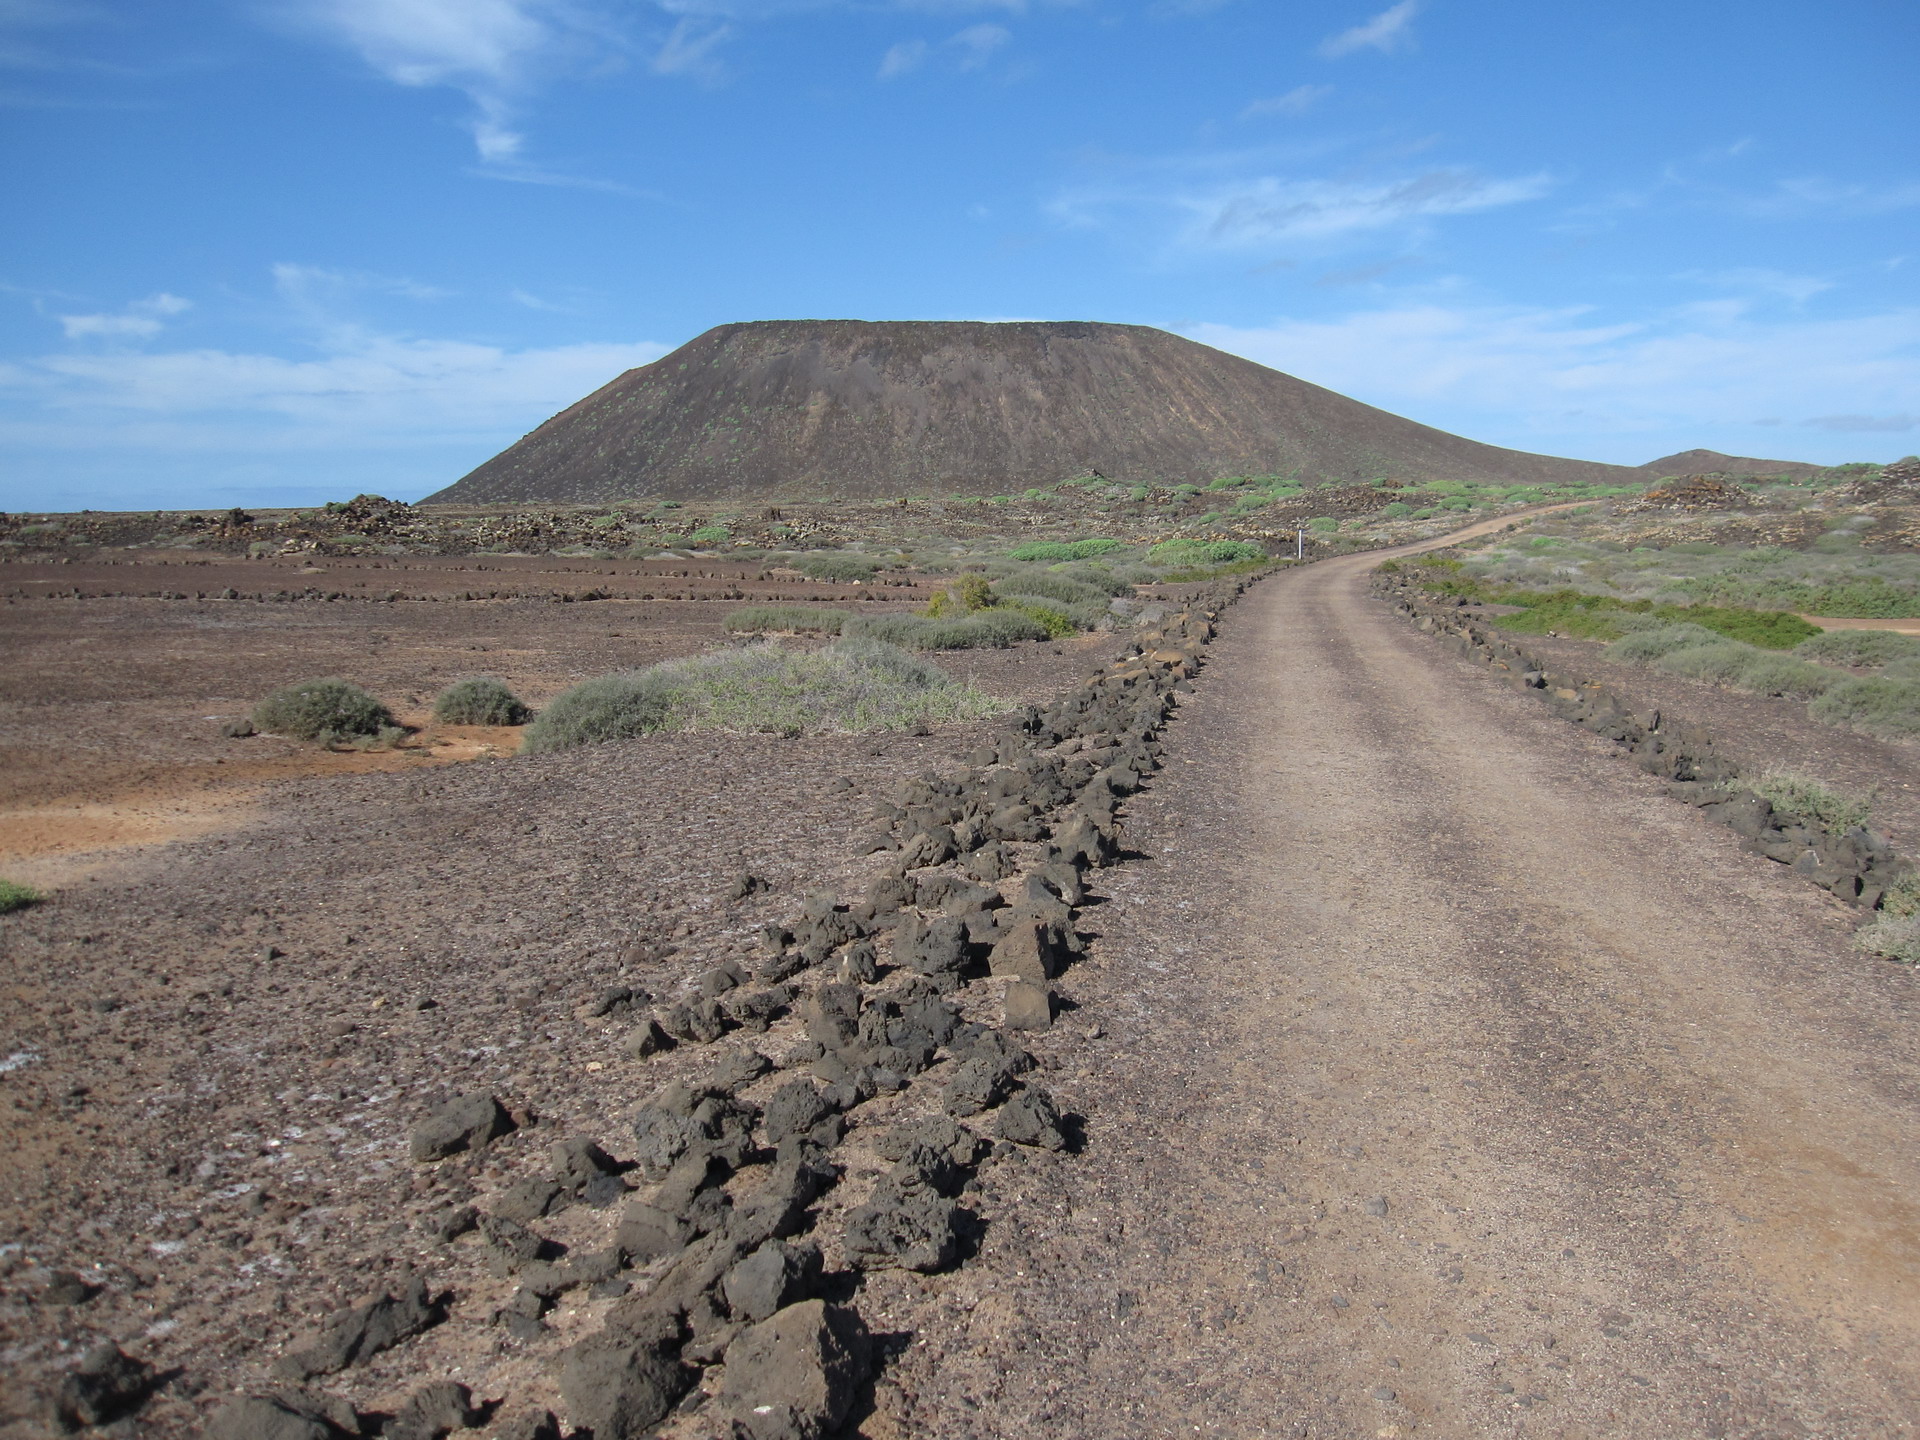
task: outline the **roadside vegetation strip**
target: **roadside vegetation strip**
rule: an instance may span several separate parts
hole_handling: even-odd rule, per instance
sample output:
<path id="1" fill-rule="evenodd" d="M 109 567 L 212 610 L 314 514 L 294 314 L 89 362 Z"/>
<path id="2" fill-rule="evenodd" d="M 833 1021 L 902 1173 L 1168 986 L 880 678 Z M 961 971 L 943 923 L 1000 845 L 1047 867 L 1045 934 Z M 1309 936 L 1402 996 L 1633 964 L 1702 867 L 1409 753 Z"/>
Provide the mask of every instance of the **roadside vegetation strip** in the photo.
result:
<path id="1" fill-rule="evenodd" d="M 1374 572 L 1373 589 L 1403 616 L 1459 653 L 1509 677 L 1514 684 L 1538 694 L 1557 714 L 1625 747 L 1644 770 L 1668 781 L 1668 792 L 1743 835 L 1747 850 L 1786 865 L 1840 899 L 1870 911 L 1916 891 L 1916 868 L 1866 824 L 1866 808 L 1803 778 L 1770 773 L 1746 776 L 1704 730 L 1678 722 L 1654 709 L 1635 710 L 1607 685 L 1553 668 L 1515 645 L 1484 620 L 1461 614 L 1459 597 L 1427 590 L 1423 580 L 1432 567 L 1389 561 Z M 1859 933 L 1862 944 L 1892 958 L 1910 958 L 1879 947 L 1871 924 Z"/>
<path id="2" fill-rule="evenodd" d="M 627 1138 L 606 1147 L 586 1136 L 560 1138 L 546 1167 L 432 1218 L 455 1292 L 435 1294 L 420 1280 L 331 1315 L 275 1367 L 289 1387 L 230 1399 L 205 1432 L 218 1440 L 268 1433 L 367 1434 L 373 1419 L 311 1386 L 442 1324 L 484 1268 L 520 1287 L 494 1319 L 544 1368 L 572 1430 L 590 1430 L 597 1440 L 638 1440 L 705 1389 L 731 1433 L 757 1440 L 813 1440 L 842 1426 L 883 1358 L 862 1312 L 863 1273 L 892 1267 L 933 1274 L 961 1263 L 981 1222 L 966 1206 L 968 1184 L 983 1162 L 1019 1147 L 1071 1150 L 1078 1127 L 1042 1085 L 1022 1037 L 1049 1029 L 1084 942 L 1075 925 L 1093 871 L 1122 860 L 1123 804 L 1161 768 L 1162 733 L 1203 659 L 1218 613 L 1246 584 L 1225 584 L 1137 634 L 1124 652 L 1056 702 L 1022 709 L 1008 729 L 950 769 L 909 780 L 876 810 L 862 851 L 879 865 L 862 897 L 810 892 L 782 922 L 766 924 L 753 966 L 727 959 L 662 998 L 624 986 L 604 992 L 585 1014 L 619 1020 L 625 1064 L 736 1038 L 696 1076 L 684 1065 L 633 1112 Z M 459 1095 L 420 1117 L 408 1136 L 411 1159 L 422 1168 L 471 1157 L 516 1127 L 521 1111 L 488 1092 Z M 434 1379 L 416 1388 L 384 1433 L 442 1433 L 482 1408 L 462 1384 Z M 599 1249 L 571 1221 L 565 1254 L 540 1233 L 542 1219 L 574 1206 L 608 1211 Z M 561 1434 L 552 1415 L 522 1395 L 504 1405 L 509 1434 L 531 1438 Z M 540 1318 L 564 1296 L 591 1318 L 562 1348 Z M 736 905 L 765 887 L 742 872 L 728 894 Z M 932 669 L 896 650 L 884 665 Z"/>

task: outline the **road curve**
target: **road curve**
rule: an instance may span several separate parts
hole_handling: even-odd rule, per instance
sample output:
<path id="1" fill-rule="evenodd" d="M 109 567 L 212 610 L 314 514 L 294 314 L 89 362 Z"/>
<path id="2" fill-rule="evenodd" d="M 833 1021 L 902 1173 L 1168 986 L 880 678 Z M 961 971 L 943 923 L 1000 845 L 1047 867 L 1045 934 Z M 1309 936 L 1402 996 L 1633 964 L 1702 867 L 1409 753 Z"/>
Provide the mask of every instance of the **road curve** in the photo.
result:
<path id="1" fill-rule="evenodd" d="M 1057 1085 L 1086 1118 L 1087 1153 L 1013 1182 L 977 1265 L 914 1322 L 923 1346 L 898 1367 L 913 1431 L 937 1435 L 1474 1437 L 1913 1436 L 1920 1413 L 1920 1007 L 1912 974 L 1847 947 L 1855 916 L 1676 802 L 1599 741 L 1421 635 L 1366 594 L 1369 555 L 1319 563 L 1263 581 L 1237 607 L 1173 733 L 1165 779 L 1132 807 L 1130 839 L 1144 858 L 1113 873 L 1091 958 L 1067 979 L 1095 1059 Z"/>

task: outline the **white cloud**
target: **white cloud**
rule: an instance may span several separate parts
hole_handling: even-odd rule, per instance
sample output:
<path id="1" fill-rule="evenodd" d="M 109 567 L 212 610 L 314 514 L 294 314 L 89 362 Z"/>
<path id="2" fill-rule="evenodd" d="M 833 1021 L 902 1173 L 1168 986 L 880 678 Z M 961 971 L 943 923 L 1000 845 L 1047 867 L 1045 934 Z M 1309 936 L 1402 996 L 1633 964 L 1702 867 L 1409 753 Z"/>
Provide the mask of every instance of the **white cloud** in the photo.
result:
<path id="1" fill-rule="evenodd" d="M 64 441 L 73 448 L 249 449 L 266 442 L 274 448 L 361 448 L 455 435 L 510 439 L 631 367 L 657 360 L 669 347 L 655 343 L 585 344 L 519 351 L 462 341 L 376 336 L 312 360 L 218 350 L 44 356 L 0 368 L 0 396 L 34 417 L 0 422 L 0 429 L 20 443 Z"/>
<path id="2" fill-rule="evenodd" d="M 883 57 L 878 72 L 878 79 L 887 80 L 898 78 L 913 71 L 924 63 L 929 47 L 924 40 L 915 39 L 898 43 L 890 47 Z"/>
<path id="3" fill-rule="evenodd" d="M 191 302 L 164 291 L 142 300 L 134 302 L 118 315 L 105 313 L 61 315 L 57 317 L 68 339 L 101 338 L 147 338 L 159 333 L 164 327 L 164 319 L 191 309 Z"/>
<path id="4" fill-rule="evenodd" d="M 1068 191 L 1052 203 L 1053 214 L 1071 224 L 1102 227 L 1116 225 L 1138 234 L 1141 212 L 1176 216 L 1175 249 L 1193 252 L 1218 252 L 1268 247 L 1281 242 L 1323 245 L 1350 237 L 1534 200 L 1550 190 L 1552 181 L 1543 175 L 1494 180 L 1461 169 L 1445 169 L 1397 179 L 1376 181 L 1265 177 Z"/>
<path id="5" fill-rule="evenodd" d="M 1284 320 L 1256 329 L 1210 324 L 1186 328 L 1188 336 L 1379 406 L 1492 443 L 1638 463 L 1665 451 L 1703 444 L 1733 453 L 1753 435 L 1750 416 L 1833 412 L 1802 427 L 1830 433 L 1865 419 L 1903 420 L 1920 385 L 1920 308 L 1831 320 L 1758 321 L 1746 316 L 1705 317 L 1684 307 L 1620 322 L 1603 321 L 1587 308 L 1533 309 L 1406 304 L 1316 320 Z M 1820 452 L 1824 443 L 1812 435 L 1783 439 L 1771 443 Z"/>
<path id="6" fill-rule="evenodd" d="M 1329 38 L 1320 45 L 1320 54 L 1327 58 L 1337 58 L 1368 47 L 1387 53 L 1412 43 L 1411 23 L 1419 9 L 1420 0 L 1400 0 L 1400 2 L 1363 23 Z"/>
<path id="7" fill-rule="evenodd" d="M 1253 101 L 1240 112 L 1240 119 L 1247 120 L 1276 115 L 1301 115 L 1332 92 L 1334 87 L 1327 85 L 1309 85 L 1303 84 L 1281 95 Z"/>
<path id="8" fill-rule="evenodd" d="M 959 67 L 964 70 L 974 70 L 985 66 L 995 53 L 1011 41 L 1011 32 L 997 24 L 983 23 L 966 28 L 951 37 L 945 44 L 957 53 Z"/>
<path id="9" fill-rule="evenodd" d="M 653 72 L 663 75 L 686 75 L 709 81 L 718 80 L 725 71 L 713 52 L 733 34 L 733 26 L 683 16 L 650 62 Z"/>
<path id="10" fill-rule="evenodd" d="M 1920 415 L 1896 414 L 1881 416 L 1850 414 L 1837 414 L 1811 418 L 1803 422 L 1806 426 L 1841 433 L 1873 433 L 1909 431 L 1920 427 Z"/>

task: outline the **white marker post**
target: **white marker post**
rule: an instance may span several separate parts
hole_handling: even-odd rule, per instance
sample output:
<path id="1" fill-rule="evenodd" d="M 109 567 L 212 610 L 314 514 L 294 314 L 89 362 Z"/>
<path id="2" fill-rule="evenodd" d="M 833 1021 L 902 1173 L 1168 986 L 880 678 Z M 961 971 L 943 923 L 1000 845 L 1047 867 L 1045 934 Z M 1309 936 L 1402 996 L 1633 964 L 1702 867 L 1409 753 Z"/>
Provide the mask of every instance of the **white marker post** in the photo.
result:
<path id="1" fill-rule="evenodd" d="M 1296 534 L 1297 545 L 1296 554 L 1296 559 L 1303 559 L 1304 555 L 1304 529 L 1297 529 Z"/>

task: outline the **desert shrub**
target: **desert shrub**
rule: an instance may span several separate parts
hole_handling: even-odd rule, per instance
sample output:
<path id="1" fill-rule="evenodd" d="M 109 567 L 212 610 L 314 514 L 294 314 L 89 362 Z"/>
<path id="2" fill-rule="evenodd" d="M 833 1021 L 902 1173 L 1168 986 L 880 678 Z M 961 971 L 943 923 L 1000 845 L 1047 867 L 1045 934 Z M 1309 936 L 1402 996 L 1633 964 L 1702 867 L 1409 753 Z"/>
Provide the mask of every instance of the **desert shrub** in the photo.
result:
<path id="1" fill-rule="evenodd" d="M 839 634 L 850 613 L 839 608 L 798 605 L 763 605 L 746 607 L 730 612 L 723 621 L 723 628 L 732 633 L 751 633 L 770 632 Z"/>
<path id="2" fill-rule="evenodd" d="M 1076 633 L 1081 627 L 1068 611 L 1046 601 L 1019 597 L 1003 599 L 1001 608 L 1011 610 L 1028 617 L 1043 627 L 1047 638 L 1059 638 Z"/>
<path id="3" fill-rule="evenodd" d="M 1893 661 L 1887 664 L 1881 672 L 1882 677 L 1890 679 L 1909 680 L 1920 680 L 1920 656 Z"/>
<path id="4" fill-rule="evenodd" d="M 1032 542 L 1015 548 L 1008 552 L 1010 559 L 1026 562 L 1063 562 L 1089 559 L 1124 547 L 1122 541 L 1104 537 L 1096 537 L 1075 542 Z"/>
<path id="5" fill-rule="evenodd" d="M 579 684 L 558 695 L 526 729 L 522 750 L 533 753 L 561 750 L 585 744 L 637 736 L 665 728 L 669 711 L 669 690 L 654 666 L 647 670 L 603 676 Z"/>
<path id="6" fill-rule="evenodd" d="M 1809 712 L 1816 718 L 1841 723 L 1872 734 L 1893 738 L 1920 735 L 1920 680 L 1899 678 L 1882 675 L 1841 681 L 1810 703 Z"/>
<path id="7" fill-rule="evenodd" d="M 0 878 L 0 913 L 7 913 L 24 908 L 37 902 L 42 898 L 39 892 L 30 887 Z"/>
<path id="8" fill-rule="evenodd" d="M 1039 574 L 1016 574 L 1005 577 L 994 583 L 994 592 L 1003 597 L 1014 596 L 1052 600 L 1064 605 L 1082 601 L 1105 598 L 1103 592 L 1090 585 L 1060 575 L 1043 573 Z"/>
<path id="9" fill-rule="evenodd" d="M 1720 639 L 1718 633 L 1688 621 L 1676 624 L 1666 624 L 1632 633 L 1608 646 L 1603 652 L 1604 658 L 1632 664 L 1648 664 L 1674 651 L 1716 642 Z"/>
<path id="10" fill-rule="evenodd" d="M 1005 608 L 997 607 L 954 618 L 937 618 L 908 614 L 857 616 L 848 621 L 842 632 L 844 638 L 869 638 L 917 650 L 981 648 L 1002 648 L 1021 641 L 1049 638 L 1047 628 L 1033 617 Z"/>
<path id="11" fill-rule="evenodd" d="M 1757 776 L 1741 777 L 1738 786 L 1770 801 L 1775 810 L 1800 820 L 1816 821 L 1838 832 L 1867 824 L 1872 801 L 1844 794 L 1815 778 L 1789 771 L 1774 769 Z"/>
<path id="12" fill-rule="evenodd" d="M 1132 593 L 1134 584 L 1105 565 L 1088 563 L 1056 568 L 1057 572 L 1069 579 L 1092 588 L 1110 597 L 1126 596 Z"/>
<path id="13" fill-rule="evenodd" d="M 1920 914 L 1892 915 L 1881 913 L 1855 933 L 1854 944 L 1861 949 L 1884 958 L 1910 965 L 1920 964 Z"/>
<path id="14" fill-rule="evenodd" d="M 1204 563 L 1221 564 L 1262 560 L 1266 553 L 1259 545 L 1240 541 L 1220 541 L 1208 542 L 1184 539 L 1176 539 L 1154 546 L 1147 557 L 1156 564 L 1188 566 Z"/>
<path id="15" fill-rule="evenodd" d="M 967 611 L 985 610 L 993 604 L 992 584 L 984 574 L 970 573 L 961 577 L 954 588 L 955 597 Z"/>
<path id="16" fill-rule="evenodd" d="M 530 709 L 513 694 L 504 683 L 494 677 L 468 677 L 456 682 L 437 697 L 433 709 L 434 718 L 441 723 L 463 725 L 511 726 L 524 724 L 531 715 Z"/>
<path id="17" fill-rule="evenodd" d="M 1920 638 L 1889 631 L 1865 630 L 1836 630 L 1817 635 L 1797 645 L 1792 653 L 1804 659 L 1841 666 L 1878 668 L 1901 660 L 1920 656 Z"/>
<path id="18" fill-rule="evenodd" d="M 862 557 L 847 555 L 818 555 L 799 558 L 794 563 L 794 567 L 815 580 L 839 582 L 865 581 L 876 575 L 880 567 L 877 562 Z"/>
<path id="19" fill-rule="evenodd" d="M 341 678 L 326 678 L 300 682 L 272 692 L 256 706 L 250 719 L 259 730 L 298 739 L 326 743 L 359 739 L 377 739 L 388 733 L 400 734 L 393 714 L 366 690 Z"/>
<path id="20" fill-rule="evenodd" d="M 698 545 L 726 544 L 731 538 L 729 530 L 722 526 L 711 525 L 701 527 L 690 533 L 686 538 L 690 543 Z"/>
<path id="21" fill-rule="evenodd" d="M 1838 682 L 1831 670 L 1736 642 L 1723 640 L 1672 650 L 1654 661 L 1655 667 L 1669 672 L 1764 694 L 1807 698 L 1821 694 Z"/>

